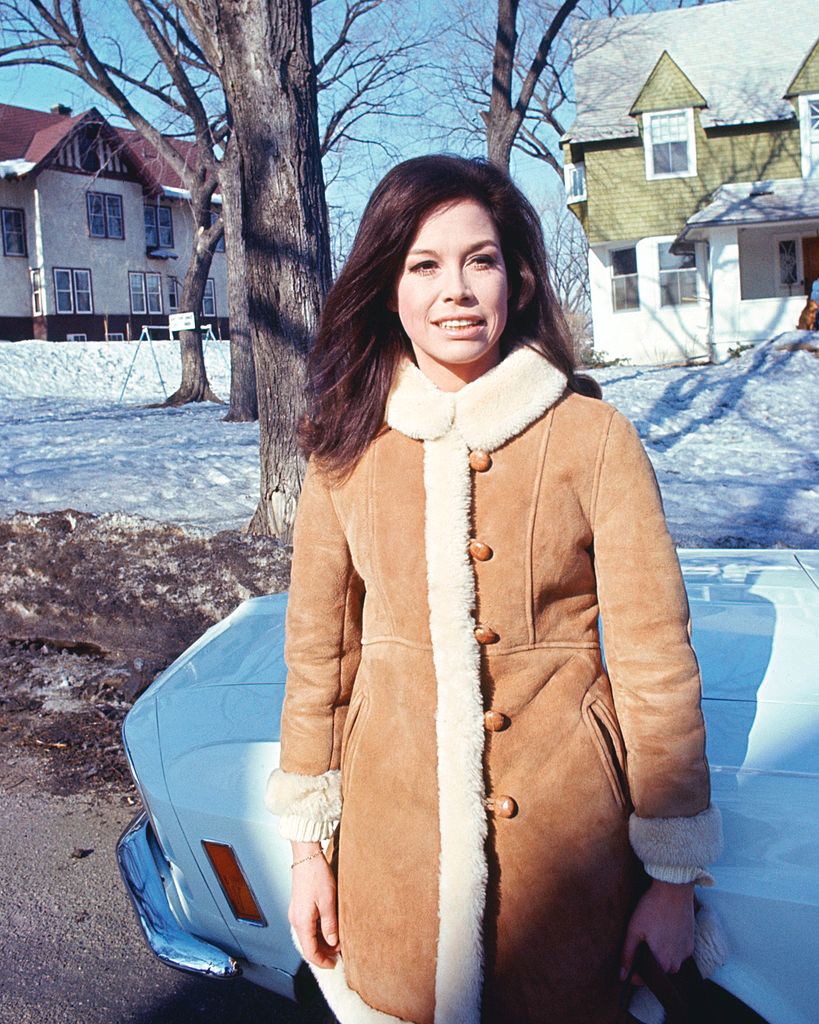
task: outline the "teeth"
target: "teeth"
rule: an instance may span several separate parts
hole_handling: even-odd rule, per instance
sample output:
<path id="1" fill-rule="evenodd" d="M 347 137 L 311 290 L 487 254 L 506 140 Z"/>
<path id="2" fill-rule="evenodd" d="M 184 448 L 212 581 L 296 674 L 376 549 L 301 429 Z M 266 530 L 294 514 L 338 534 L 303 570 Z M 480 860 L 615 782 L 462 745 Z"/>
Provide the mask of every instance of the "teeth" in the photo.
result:
<path id="1" fill-rule="evenodd" d="M 478 322 L 473 320 L 468 320 L 455 319 L 451 320 L 440 321 L 439 326 L 446 329 L 475 326 Z"/>

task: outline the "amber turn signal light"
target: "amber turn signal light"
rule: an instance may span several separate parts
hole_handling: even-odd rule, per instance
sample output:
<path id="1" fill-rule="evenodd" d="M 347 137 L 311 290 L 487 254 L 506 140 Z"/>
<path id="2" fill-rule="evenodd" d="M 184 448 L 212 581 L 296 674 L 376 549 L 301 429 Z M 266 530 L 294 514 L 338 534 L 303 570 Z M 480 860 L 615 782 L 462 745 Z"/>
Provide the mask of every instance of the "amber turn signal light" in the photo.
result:
<path id="1" fill-rule="evenodd" d="M 236 918 L 240 920 L 262 925 L 267 924 L 255 899 L 232 847 L 226 844 L 202 840 L 202 844 L 223 890 L 225 896 Z"/>

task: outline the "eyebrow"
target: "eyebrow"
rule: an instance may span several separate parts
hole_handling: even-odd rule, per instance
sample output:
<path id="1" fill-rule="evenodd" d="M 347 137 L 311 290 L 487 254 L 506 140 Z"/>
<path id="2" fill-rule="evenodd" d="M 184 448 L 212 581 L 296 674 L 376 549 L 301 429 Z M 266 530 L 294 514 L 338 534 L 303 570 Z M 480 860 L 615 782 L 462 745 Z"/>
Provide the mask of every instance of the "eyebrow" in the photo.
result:
<path id="1" fill-rule="evenodd" d="M 469 252 L 488 247 L 500 248 L 497 242 L 491 239 L 487 239 L 476 243 L 468 247 Z M 407 257 L 424 255 L 433 256 L 439 255 L 435 250 L 423 249 L 413 249 L 408 252 Z"/>

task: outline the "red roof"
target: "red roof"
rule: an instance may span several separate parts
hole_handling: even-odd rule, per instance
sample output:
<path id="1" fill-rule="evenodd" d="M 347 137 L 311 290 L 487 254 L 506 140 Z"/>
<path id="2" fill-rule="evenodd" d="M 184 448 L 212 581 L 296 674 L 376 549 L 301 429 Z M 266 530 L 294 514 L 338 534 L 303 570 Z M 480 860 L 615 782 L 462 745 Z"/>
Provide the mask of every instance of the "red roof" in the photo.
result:
<path id="1" fill-rule="evenodd" d="M 37 164 L 46 158 L 70 133 L 82 121 L 91 114 L 103 121 L 109 132 L 119 138 L 137 174 L 148 183 L 183 189 L 187 186 L 148 141 L 134 130 L 112 126 L 93 108 L 76 115 L 67 115 L 41 111 L 0 103 L 0 160 L 22 159 Z M 193 166 L 195 158 L 195 144 L 184 140 L 168 139 L 189 165 Z"/>

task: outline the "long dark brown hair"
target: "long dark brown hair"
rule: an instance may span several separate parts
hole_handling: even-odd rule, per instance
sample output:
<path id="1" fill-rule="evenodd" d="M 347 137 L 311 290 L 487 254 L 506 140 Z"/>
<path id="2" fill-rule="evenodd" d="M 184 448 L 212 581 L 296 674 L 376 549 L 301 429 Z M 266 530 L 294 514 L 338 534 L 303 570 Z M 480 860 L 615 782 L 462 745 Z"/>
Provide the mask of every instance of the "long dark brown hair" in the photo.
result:
<path id="1" fill-rule="evenodd" d="M 394 167 L 379 183 L 368 202 L 347 260 L 327 298 L 315 342 L 308 356 L 308 411 L 300 427 L 300 441 L 305 455 L 314 455 L 328 470 L 342 473 L 353 466 L 383 425 L 386 402 L 396 367 L 403 354 L 413 355 L 411 345 L 396 314 L 388 309 L 407 251 L 425 216 L 442 205 L 463 200 L 475 200 L 487 210 L 497 229 L 510 287 L 507 323 L 501 342 L 503 356 L 513 342 L 525 341 L 567 376 L 570 389 L 600 397 L 599 386 L 590 378 L 577 375 L 569 332 L 558 300 L 549 281 L 545 248 L 539 218 L 534 208 L 506 174 L 486 161 L 441 154 L 410 159 Z"/>

